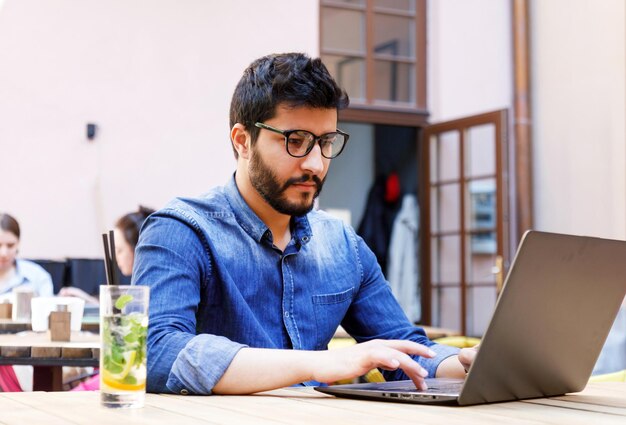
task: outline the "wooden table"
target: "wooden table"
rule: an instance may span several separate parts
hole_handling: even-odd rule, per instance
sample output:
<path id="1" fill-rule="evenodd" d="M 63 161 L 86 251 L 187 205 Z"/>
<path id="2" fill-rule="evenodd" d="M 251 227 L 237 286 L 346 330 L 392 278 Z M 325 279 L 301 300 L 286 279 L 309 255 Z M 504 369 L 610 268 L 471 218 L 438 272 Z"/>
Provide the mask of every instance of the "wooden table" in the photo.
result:
<path id="1" fill-rule="evenodd" d="M 98 392 L 0 393 L 0 423 L 10 425 L 44 423 L 48 425 L 67 424 L 101 425 L 115 423 L 126 425 L 137 424 L 165 425 L 178 424 L 192 425 L 197 424 L 352 424 L 358 425 L 369 424 L 492 424 L 582 424 L 609 425 L 626 423 L 626 383 L 591 383 L 584 392 L 562 397 L 464 407 L 432 406 L 340 399 L 320 394 L 309 388 L 303 389 L 288 388 L 250 396 L 187 396 L 147 394 L 145 407 L 140 409 L 111 409 L 100 406 Z"/>
<path id="2" fill-rule="evenodd" d="M 32 328 L 30 321 L 20 320 L 4 319 L 0 319 L 0 334 L 23 332 L 24 331 L 30 331 Z M 95 333 L 99 332 L 99 317 L 87 316 L 89 317 L 83 317 L 81 324 L 81 330 Z"/>
<path id="3" fill-rule="evenodd" d="M 14 334 L 0 334 L 0 364 L 9 365 L 33 365 L 33 391 L 62 391 L 62 366 L 96 367 L 99 363 L 99 335 L 87 332 L 72 332 L 70 342 L 50 341 L 47 332 L 39 332 L 27 331 Z"/>

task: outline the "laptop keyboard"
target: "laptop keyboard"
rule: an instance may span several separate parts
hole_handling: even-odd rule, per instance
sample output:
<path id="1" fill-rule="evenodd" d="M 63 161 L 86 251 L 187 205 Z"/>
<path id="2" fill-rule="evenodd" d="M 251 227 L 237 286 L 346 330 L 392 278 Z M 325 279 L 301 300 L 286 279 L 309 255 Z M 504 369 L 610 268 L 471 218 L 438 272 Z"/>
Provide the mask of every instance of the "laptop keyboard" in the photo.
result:
<path id="1" fill-rule="evenodd" d="M 387 391 L 413 392 L 426 393 L 460 393 L 462 387 L 464 382 L 463 380 L 445 379 L 427 379 L 426 382 L 428 386 L 428 390 L 418 390 L 412 381 L 389 382 L 384 384 L 384 390 Z"/>
<path id="2" fill-rule="evenodd" d="M 429 385 L 428 389 L 424 391 L 420 390 L 419 392 L 433 393 L 437 392 L 438 393 L 453 393 L 457 394 L 461 391 L 463 384 L 462 382 L 455 382 L 453 383 L 445 383 Z M 419 391 L 416 388 L 415 391 Z"/>

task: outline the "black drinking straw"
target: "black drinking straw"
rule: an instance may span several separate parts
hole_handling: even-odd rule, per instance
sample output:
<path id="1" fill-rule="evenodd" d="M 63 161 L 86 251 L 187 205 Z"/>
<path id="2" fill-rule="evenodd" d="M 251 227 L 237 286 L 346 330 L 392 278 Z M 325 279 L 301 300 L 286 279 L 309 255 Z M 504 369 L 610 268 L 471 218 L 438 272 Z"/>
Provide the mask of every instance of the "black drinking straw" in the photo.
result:
<path id="1" fill-rule="evenodd" d="M 106 272 L 107 281 L 107 285 L 110 285 L 112 280 L 111 273 L 111 256 L 109 253 L 109 239 L 106 233 L 102 233 L 102 242 L 104 246 L 104 269 Z"/>
<path id="2" fill-rule="evenodd" d="M 104 252 L 105 256 L 104 259 L 106 274 L 106 285 L 113 285 L 112 272 L 112 266 L 109 248 L 109 243 L 108 236 L 105 232 L 102 235 L 104 247 Z"/>
<path id="3" fill-rule="evenodd" d="M 117 272 L 117 267 L 115 251 L 115 246 L 114 231 L 110 229 L 109 234 L 110 248 L 111 256 L 110 260 L 111 260 L 110 270 L 111 268 L 112 283 L 114 286 L 119 284 Z"/>

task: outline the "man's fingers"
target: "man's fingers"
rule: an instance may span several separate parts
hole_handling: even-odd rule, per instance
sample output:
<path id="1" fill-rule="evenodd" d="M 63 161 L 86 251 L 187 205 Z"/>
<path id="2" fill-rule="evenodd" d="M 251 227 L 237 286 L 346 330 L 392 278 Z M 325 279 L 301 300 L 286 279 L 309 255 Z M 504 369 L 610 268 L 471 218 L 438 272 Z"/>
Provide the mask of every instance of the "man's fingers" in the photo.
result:
<path id="1" fill-rule="evenodd" d="M 409 378 L 414 381 L 419 388 L 423 388 L 426 384 L 422 381 L 429 374 L 426 370 L 407 354 L 401 351 L 388 347 L 380 352 L 374 357 L 378 367 L 388 370 L 402 369 Z"/>
<path id="2" fill-rule="evenodd" d="M 397 340 L 377 340 L 369 342 L 377 346 L 373 360 L 377 363 L 376 367 L 380 367 L 387 370 L 391 370 L 402 369 L 407 376 L 414 382 L 417 388 L 424 389 L 428 388 L 423 379 L 428 376 L 428 372 L 417 362 L 409 355 L 418 355 L 424 357 L 433 357 L 437 354 L 427 347 L 411 341 Z"/>
<path id="3" fill-rule="evenodd" d="M 466 373 L 467 373 L 476 356 L 479 346 L 477 345 L 470 348 L 463 348 L 459 353 L 458 357 L 460 362 L 464 368 Z"/>
<path id="4" fill-rule="evenodd" d="M 402 352 L 408 354 L 417 355 L 430 358 L 436 356 L 436 353 L 429 348 L 421 344 L 415 342 L 402 340 L 376 340 L 386 346 Z"/>

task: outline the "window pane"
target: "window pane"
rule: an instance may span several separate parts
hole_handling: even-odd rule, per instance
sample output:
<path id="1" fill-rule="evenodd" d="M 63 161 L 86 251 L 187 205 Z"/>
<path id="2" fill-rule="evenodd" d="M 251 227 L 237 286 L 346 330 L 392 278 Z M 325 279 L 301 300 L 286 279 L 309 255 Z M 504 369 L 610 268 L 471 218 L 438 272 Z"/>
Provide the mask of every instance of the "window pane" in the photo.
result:
<path id="1" fill-rule="evenodd" d="M 468 161 L 468 165 L 466 169 L 466 176 L 471 177 L 488 175 L 492 175 L 496 173 L 496 156 L 495 152 L 496 140 L 495 126 L 492 124 L 487 124 L 483 125 L 471 127 L 467 131 Z"/>
<path id="2" fill-rule="evenodd" d="M 461 302 L 461 291 L 460 287 L 438 287 L 433 289 L 432 300 L 433 316 L 434 326 L 455 330 L 460 330 L 461 328 L 460 308 Z"/>
<path id="3" fill-rule="evenodd" d="M 440 198 L 440 193 L 439 186 L 432 186 L 430 193 L 430 207 L 431 205 L 430 212 L 430 222 L 431 232 L 436 233 L 441 231 L 440 227 L 439 206 Z"/>
<path id="4" fill-rule="evenodd" d="M 374 54 L 381 54 L 414 58 L 415 56 L 415 23 L 413 18 L 407 17 L 383 15 L 384 14 L 376 14 L 374 18 Z"/>
<path id="5" fill-rule="evenodd" d="M 415 0 L 374 0 L 374 4 L 376 8 L 380 8 L 391 9 L 406 12 L 415 12 Z"/>
<path id="6" fill-rule="evenodd" d="M 458 131 L 454 130 L 439 134 L 439 141 L 438 145 L 439 149 L 438 156 L 438 162 L 439 180 L 459 179 L 460 175 L 459 167 L 460 157 L 460 135 Z"/>
<path id="7" fill-rule="evenodd" d="M 375 100 L 390 102 L 415 103 L 415 73 L 413 65 L 387 61 L 375 61 Z"/>
<path id="8" fill-rule="evenodd" d="M 472 181 L 465 186 L 466 190 L 466 200 L 467 212 L 465 224 L 466 228 L 473 232 L 471 239 L 471 251 L 475 254 L 495 254 L 497 250 L 496 233 L 496 228 L 497 224 L 496 219 L 497 208 L 496 201 L 496 184 L 495 179 L 482 179 Z"/>
<path id="9" fill-rule="evenodd" d="M 496 285 L 496 275 L 494 272 L 494 268 L 496 264 L 496 253 L 491 254 L 473 250 L 476 245 L 475 235 L 466 235 L 466 259 L 465 263 L 466 283 L 470 286 L 481 285 L 479 286 L 492 285 L 495 289 Z"/>
<path id="10" fill-rule="evenodd" d="M 440 282 L 443 284 L 458 284 L 461 279 L 461 237 L 457 235 L 453 235 L 439 238 L 439 251 L 437 256 L 438 258 L 440 270 L 439 271 Z"/>
<path id="11" fill-rule="evenodd" d="M 468 297 L 467 314 L 467 336 L 482 337 L 491 318 L 497 298 L 495 286 L 493 287 L 479 287 L 469 288 L 467 293 Z"/>
<path id="12" fill-rule="evenodd" d="M 460 207 L 461 195 L 460 188 L 460 184 L 457 183 L 440 185 L 438 210 L 440 215 L 438 221 L 441 232 L 459 231 L 461 226 Z"/>
<path id="13" fill-rule="evenodd" d="M 439 154 L 438 149 L 438 138 L 436 135 L 432 135 L 428 140 L 429 146 L 429 165 L 430 169 L 429 175 L 430 173 L 429 179 L 431 183 L 435 183 L 439 181 L 438 159 L 437 159 Z"/>
<path id="14" fill-rule="evenodd" d="M 322 60 L 339 85 L 346 90 L 352 103 L 365 102 L 365 61 L 362 59 L 343 56 L 327 55 L 323 55 Z"/>
<path id="15" fill-rule="evenodd" d="M 339 50 L 359 54 L 365 54 L 365 13 L 360 11 L 346 10 L 332 8 L 322 8 L 321 27 L 322 50 L 326 49 Z"/>

